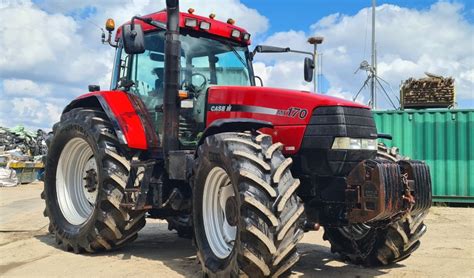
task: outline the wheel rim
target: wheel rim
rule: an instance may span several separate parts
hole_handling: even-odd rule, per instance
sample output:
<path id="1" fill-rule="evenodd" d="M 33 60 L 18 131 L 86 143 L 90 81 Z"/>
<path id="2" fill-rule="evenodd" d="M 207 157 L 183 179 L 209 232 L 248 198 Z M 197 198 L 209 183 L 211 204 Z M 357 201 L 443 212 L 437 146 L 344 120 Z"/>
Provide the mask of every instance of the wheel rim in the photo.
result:
<path id="1" fill-rule="evenodd" d="M 66 144 L 61 153 L 58 164 L 56 175 L 56 187 L 57 197 L 60 209 L 65 219 L 71 224 L 76 225 L 80 225 L 88 220 L 94 210 L 95 205 L 98 193 L 97 184 L 98 180 L 97 176 L 98 170 L 97 164 L 91 147 L 83 138 L 74 138 Z"/>
<path id="2" fill-rule="evenodd" d="M 354 238 L 355 240 L 359 240 L 365 237 L 369 232 L 371 228 L 371 227 L 365 224 L 354 224 L 352 225 L 339 228 L 341 232 L 345 234 L 346 237 L 350 238 Z"/>
<path id="3" fill-rule="evenodd" d="M 218 258 L 223 259 L 227 258 L 231 253 L 234 246 L 237 233 L 237 229 L 235 221 L 228 219 L 230 218 L 235 220 L 236 212 L 235 193 L 230 178 L 224 169 L 215 166 L 209 173 L 205 182 L 203 197 L 203 218 L 205 234 L 208 242 L 213 252 Z"/>

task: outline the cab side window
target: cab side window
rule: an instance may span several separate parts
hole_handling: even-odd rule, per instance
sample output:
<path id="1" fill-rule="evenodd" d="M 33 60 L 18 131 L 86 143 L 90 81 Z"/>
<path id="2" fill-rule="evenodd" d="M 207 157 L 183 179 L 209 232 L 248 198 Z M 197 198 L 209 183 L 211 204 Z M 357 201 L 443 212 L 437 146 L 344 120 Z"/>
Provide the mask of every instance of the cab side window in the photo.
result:
<path id="1" fill-rule="evenodd" d="M 148 108 L 150 110 L 154 110 L 157 105 L 162 105 L 163 97 L 164 71 L 164 38 L 162 32 L 157 32 L 157 33 L 146 36 L 145 41 L 146 50 L 144 53 L 131 56 L 131 66 L 129 80 L 133 81 L 134 85 L 130 89 L 131 92 L 139 96 Z"/>
<path id="2" fill-rule="evenodd" d="M 129 92 L 140 97 L 140 98 L 148 110 L 148 114 L 153 123 L 156 132 L 162 143 L 163 123 L 163 110 L 162 108 L 164 93 L 164 32 L 153 32 L 145 36 L 145 44 L 146 50 L 143 54 L 127 55 L 126 64 L 128 67 L 125 71 L 128 80 L 133 82 L 133 85 L 129 88 Z"/>

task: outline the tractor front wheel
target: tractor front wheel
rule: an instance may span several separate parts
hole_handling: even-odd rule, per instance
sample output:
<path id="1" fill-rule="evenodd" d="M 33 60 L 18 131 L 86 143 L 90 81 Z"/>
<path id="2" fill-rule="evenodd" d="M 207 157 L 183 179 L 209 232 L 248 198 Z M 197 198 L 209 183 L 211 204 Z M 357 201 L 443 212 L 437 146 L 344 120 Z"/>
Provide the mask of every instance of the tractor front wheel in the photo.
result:
<path id="1" fill-rule="evenodd" d="M 94 252 L 102 250 L 109 250 L 121 246 L 137 237 L 137 233 L 145 224 L 145 212 L 139 212 L 129 211 L 119 205 L 124 197 L 124 188 L 129 174 L 130 164 L 124 154 L 128 151 L 120 145 L 110 122 L 103 111 L 79 108 L 63 114 L 61 120 L 54 128 L 54 136 L 51 142 L 46 166 L 45 181 L 45 187 L 41 197 L 45 200 L 46 208 L 43 214 L 50 219 L 49 230 L 55 237 L 58 244 L 67 251 L 82 252 Z"/>
<path id="2" fill-rule="evenodd" d="M 244 274 L 253 277 L 280 276 L 289 272 L 290 268 L 298 261 L 299 255 L 296 250 L 296 244 L 302 238 L 301 219 L 304 212 L 303 206 L 295 193 L 299 183 L 299 179 L 294 179 L 290 171 L 291 159 L 283 156 L 280 150 L 281 143 L 272 144 L 270 136 L 261 134 L 257 136 L 245 133 L 222 133 L 208 137 L 198 151 L 193 188 L 193 225 L 198 254 L 205 275 L 212 277 L 234 277 Z"/>
<path id="3" fill-rule="evenodd" d="M 349 226 L 336 228 L 332 227 L 325 227 L 324 239 L 331 243 L 331 251 L 339 253 L 344 259 L 356 264 L 360 264 L 368 266 L 388 265 L 408 258 L 420 245 L 419 239 L 423 236 L 427 229 L 423 221 L 427 214 L 427 211 L 415 213 L 409 213 L 400 219 L 383 227 L 374 227 L 369 224 L 354 224 Z M 405 158 L 398 154 L 398 148 L 388 148 L 383 145 L 379 145 L 377 158 L 395 162 Z M 428 188 L 425 190 L 432 190 Z"/>

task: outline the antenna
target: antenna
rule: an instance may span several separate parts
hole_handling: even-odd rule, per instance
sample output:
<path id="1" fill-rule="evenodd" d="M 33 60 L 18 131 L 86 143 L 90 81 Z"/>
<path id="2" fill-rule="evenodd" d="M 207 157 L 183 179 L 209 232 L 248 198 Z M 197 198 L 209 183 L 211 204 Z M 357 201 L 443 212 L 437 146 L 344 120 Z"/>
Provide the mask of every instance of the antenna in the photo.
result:
<path id="1" fill-rule="evenodd" d="M 376 0 L 372 0 L 372 28 L 371 51 L 371 63 L 365 60 L 361 62 L 358 68 L 355 73 L 356 73 L 360 70 L 366 71 L 367 77 L 363 84 L 359 90 L 354 97 L 352 101 L 355 101 L 361 93 L 365 87 L 369 87 L 370 91 L 370 105 L 373 110 L 377 109 L 377 84 L 382 90 L 382 91 L 392 105 L 394 109 L 398 109 L 392 100 L 380 81 L 381 79 L 384 83 L 388 83 L 386 81 L 377 76 L 377 53 L 375 35 L 375 27 L 376 5 Z M 365 48 L 365 42 L 364 45 Z"/>
<path id="2" fill-rule="evenodd" d="M 376 80 L 377 76 L 376 65 L 376 57 L 375 26 L 375 22 L 376 4 L 376 0 L 372 0 L 372 47 L 371 66 L 371 70 L 372 68 L 371 75 L 370 85 L 371 95 L 371 106 L 374 111 L 377 107 L 376 102 Z"/>

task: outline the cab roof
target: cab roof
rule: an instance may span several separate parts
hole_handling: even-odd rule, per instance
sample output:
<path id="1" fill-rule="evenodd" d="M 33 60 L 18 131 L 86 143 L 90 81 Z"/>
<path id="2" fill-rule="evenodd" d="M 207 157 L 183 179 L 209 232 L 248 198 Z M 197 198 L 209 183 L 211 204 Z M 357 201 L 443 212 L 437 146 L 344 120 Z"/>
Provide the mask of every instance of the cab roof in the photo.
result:
<path id="1" fill-rule="evenodd" d="M 207 17 L 205 17 L 189 13 L 180 12 L 179 14 L 180 18 L 179 22 L 180 28 L 211 34 L 238 42 L 245 45 L 250 45 L 251 42 L 250 39 L 246 40 L 243 39 L 244 34 L 249 34 L 246 30 L 240 27 L 227 23 Z M 166 24 L 167 18 L 167 14 L 166 10 L 161 10 L 161 11 L 147 15 L 141 17 L 146 18 L 151 18 L 152 20 L 161 22 Z M 156 29 L 156 27 L 139 20 L 134 20 L 135 24 L 140 24 L 144 32 L 148 32 Z M 197 19 L 197 27 L 189 27 L 185 25 L 186 19 Z M 199 27 L 201 22 L 205 22 L 210 23 L 210 27 L 208 30 L 204 30 Z M 117 41 L 120 39 L 122 31 L 122 26 L 120 26 L 116 34 L 115 40 Z M 237 38 L 232 36 L 232 31 L 236 30 L 240 32 L 241 36 Z M 126 22 L 130 24 L 130 21 Z"/>

